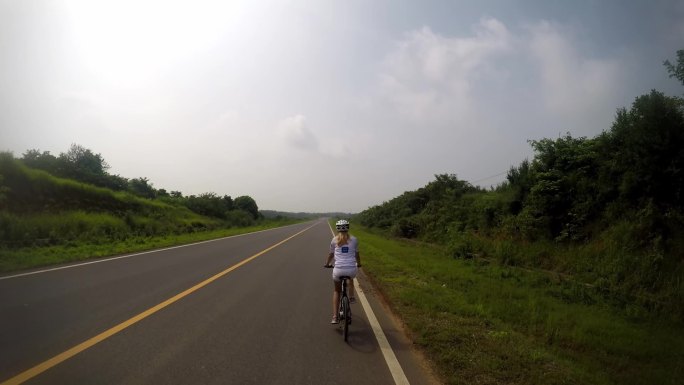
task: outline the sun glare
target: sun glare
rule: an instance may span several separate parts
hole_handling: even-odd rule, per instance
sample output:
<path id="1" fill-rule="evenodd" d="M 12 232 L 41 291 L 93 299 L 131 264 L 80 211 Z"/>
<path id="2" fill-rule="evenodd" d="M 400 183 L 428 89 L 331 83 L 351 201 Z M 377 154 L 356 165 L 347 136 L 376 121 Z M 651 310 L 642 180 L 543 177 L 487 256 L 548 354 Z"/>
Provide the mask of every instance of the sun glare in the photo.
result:
<path id="1" fill-rule="evenodd" d="M 231 2 L 130 0 L 107 1 L 69 0 L 67 6 L 69 21 L 74 37 L 74 41 L 82 63 L 89 73 L 104 82 L 123 87 L 136 87 L 143 86 L 165 70 L 205 50 L 209 49 L 217 43 L 236 12 Z"/>

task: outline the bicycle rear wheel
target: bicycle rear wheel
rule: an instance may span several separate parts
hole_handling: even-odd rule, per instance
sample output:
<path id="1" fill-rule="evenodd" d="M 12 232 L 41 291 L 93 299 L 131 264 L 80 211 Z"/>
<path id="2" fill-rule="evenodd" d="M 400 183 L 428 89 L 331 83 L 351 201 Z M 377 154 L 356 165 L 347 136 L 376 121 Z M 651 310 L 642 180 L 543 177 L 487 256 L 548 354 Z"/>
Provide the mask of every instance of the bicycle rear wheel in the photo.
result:
<path id="1" fill-rule="evenodd" d="M 343 328 L 344 340 L 347 341 L 348 339 L 348 331 L 349 325 L 351 321 L 351 313 L 349 299 L 346 295 L 342 299 L 342 304 L 343 324 Z"/>

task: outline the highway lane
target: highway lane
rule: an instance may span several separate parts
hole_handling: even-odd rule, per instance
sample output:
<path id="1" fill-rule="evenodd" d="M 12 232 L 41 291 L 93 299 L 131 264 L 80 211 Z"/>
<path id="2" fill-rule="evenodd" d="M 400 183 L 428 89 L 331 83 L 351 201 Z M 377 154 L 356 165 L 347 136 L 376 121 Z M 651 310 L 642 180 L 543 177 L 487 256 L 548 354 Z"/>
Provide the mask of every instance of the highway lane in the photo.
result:
<path id="1" fill-rule="evenodd" d="M 0 280 L 0 382 L 9 379 L 139 314 L 290 237 L 294 237 L 163 308 L 30 379 L 28 383 L 174 384 L 203 383 L 230 384 L 335 384 L 354 382 L 360 384 L 392 384 L 392 378 L 360 304 L 354 305 L 355 315 L 348 345 L 343 342 L 338 327 L 329 325 L 331 288 L 330 271 L 322 268 L 331 234 L 326 222 L 298 224 L 273 230 L 45 273 Z M 429 383 L 430 379 L 413 359 L 395 327 L 389 324 L 391 342 L 401 350 L 398 354 L 412 384 Z"/>

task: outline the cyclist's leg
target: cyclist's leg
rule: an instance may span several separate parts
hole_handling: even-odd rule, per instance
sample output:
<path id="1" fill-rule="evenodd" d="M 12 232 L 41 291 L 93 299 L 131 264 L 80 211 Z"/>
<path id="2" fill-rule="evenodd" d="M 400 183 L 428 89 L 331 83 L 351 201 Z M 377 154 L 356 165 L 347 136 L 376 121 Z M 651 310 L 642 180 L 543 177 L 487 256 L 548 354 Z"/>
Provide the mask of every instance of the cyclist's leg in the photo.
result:
<path id="1" fill-rule="evenodd" d="M 340 301 L 341 285 L 341 281 L 334 281 L 334 288 L 332 302 L 332 306 L 333 306 L 332 310 L 333 318 L 337 318 L 338 316 L 338 312 Z"/>
<path id="2" fill-rule="evenodd" d="M 355 302 L 355 291 L 354 278 L 356 277 L 357 273 L 358 270 L 355 270 L 353 274 L 350 274 L 350 277 L 348 287 L 348 295 L 352 303 Z"/>

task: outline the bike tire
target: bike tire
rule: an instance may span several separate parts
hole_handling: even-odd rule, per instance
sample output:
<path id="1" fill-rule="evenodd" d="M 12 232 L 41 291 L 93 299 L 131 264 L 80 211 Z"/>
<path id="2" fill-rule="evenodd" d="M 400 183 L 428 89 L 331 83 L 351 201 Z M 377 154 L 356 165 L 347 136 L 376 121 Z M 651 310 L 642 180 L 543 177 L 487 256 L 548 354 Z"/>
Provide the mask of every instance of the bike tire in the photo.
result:
<path id="1" fill-rule="evenodd" d="M 351 314 L 350 305 L 348 297 L 344 296 L 342 299 L 342 312 L 344 316 L 343 331 L 344 339 L 345 343 L 348 339 L 348 332 L 349 326 L 351 319 Z"/>

